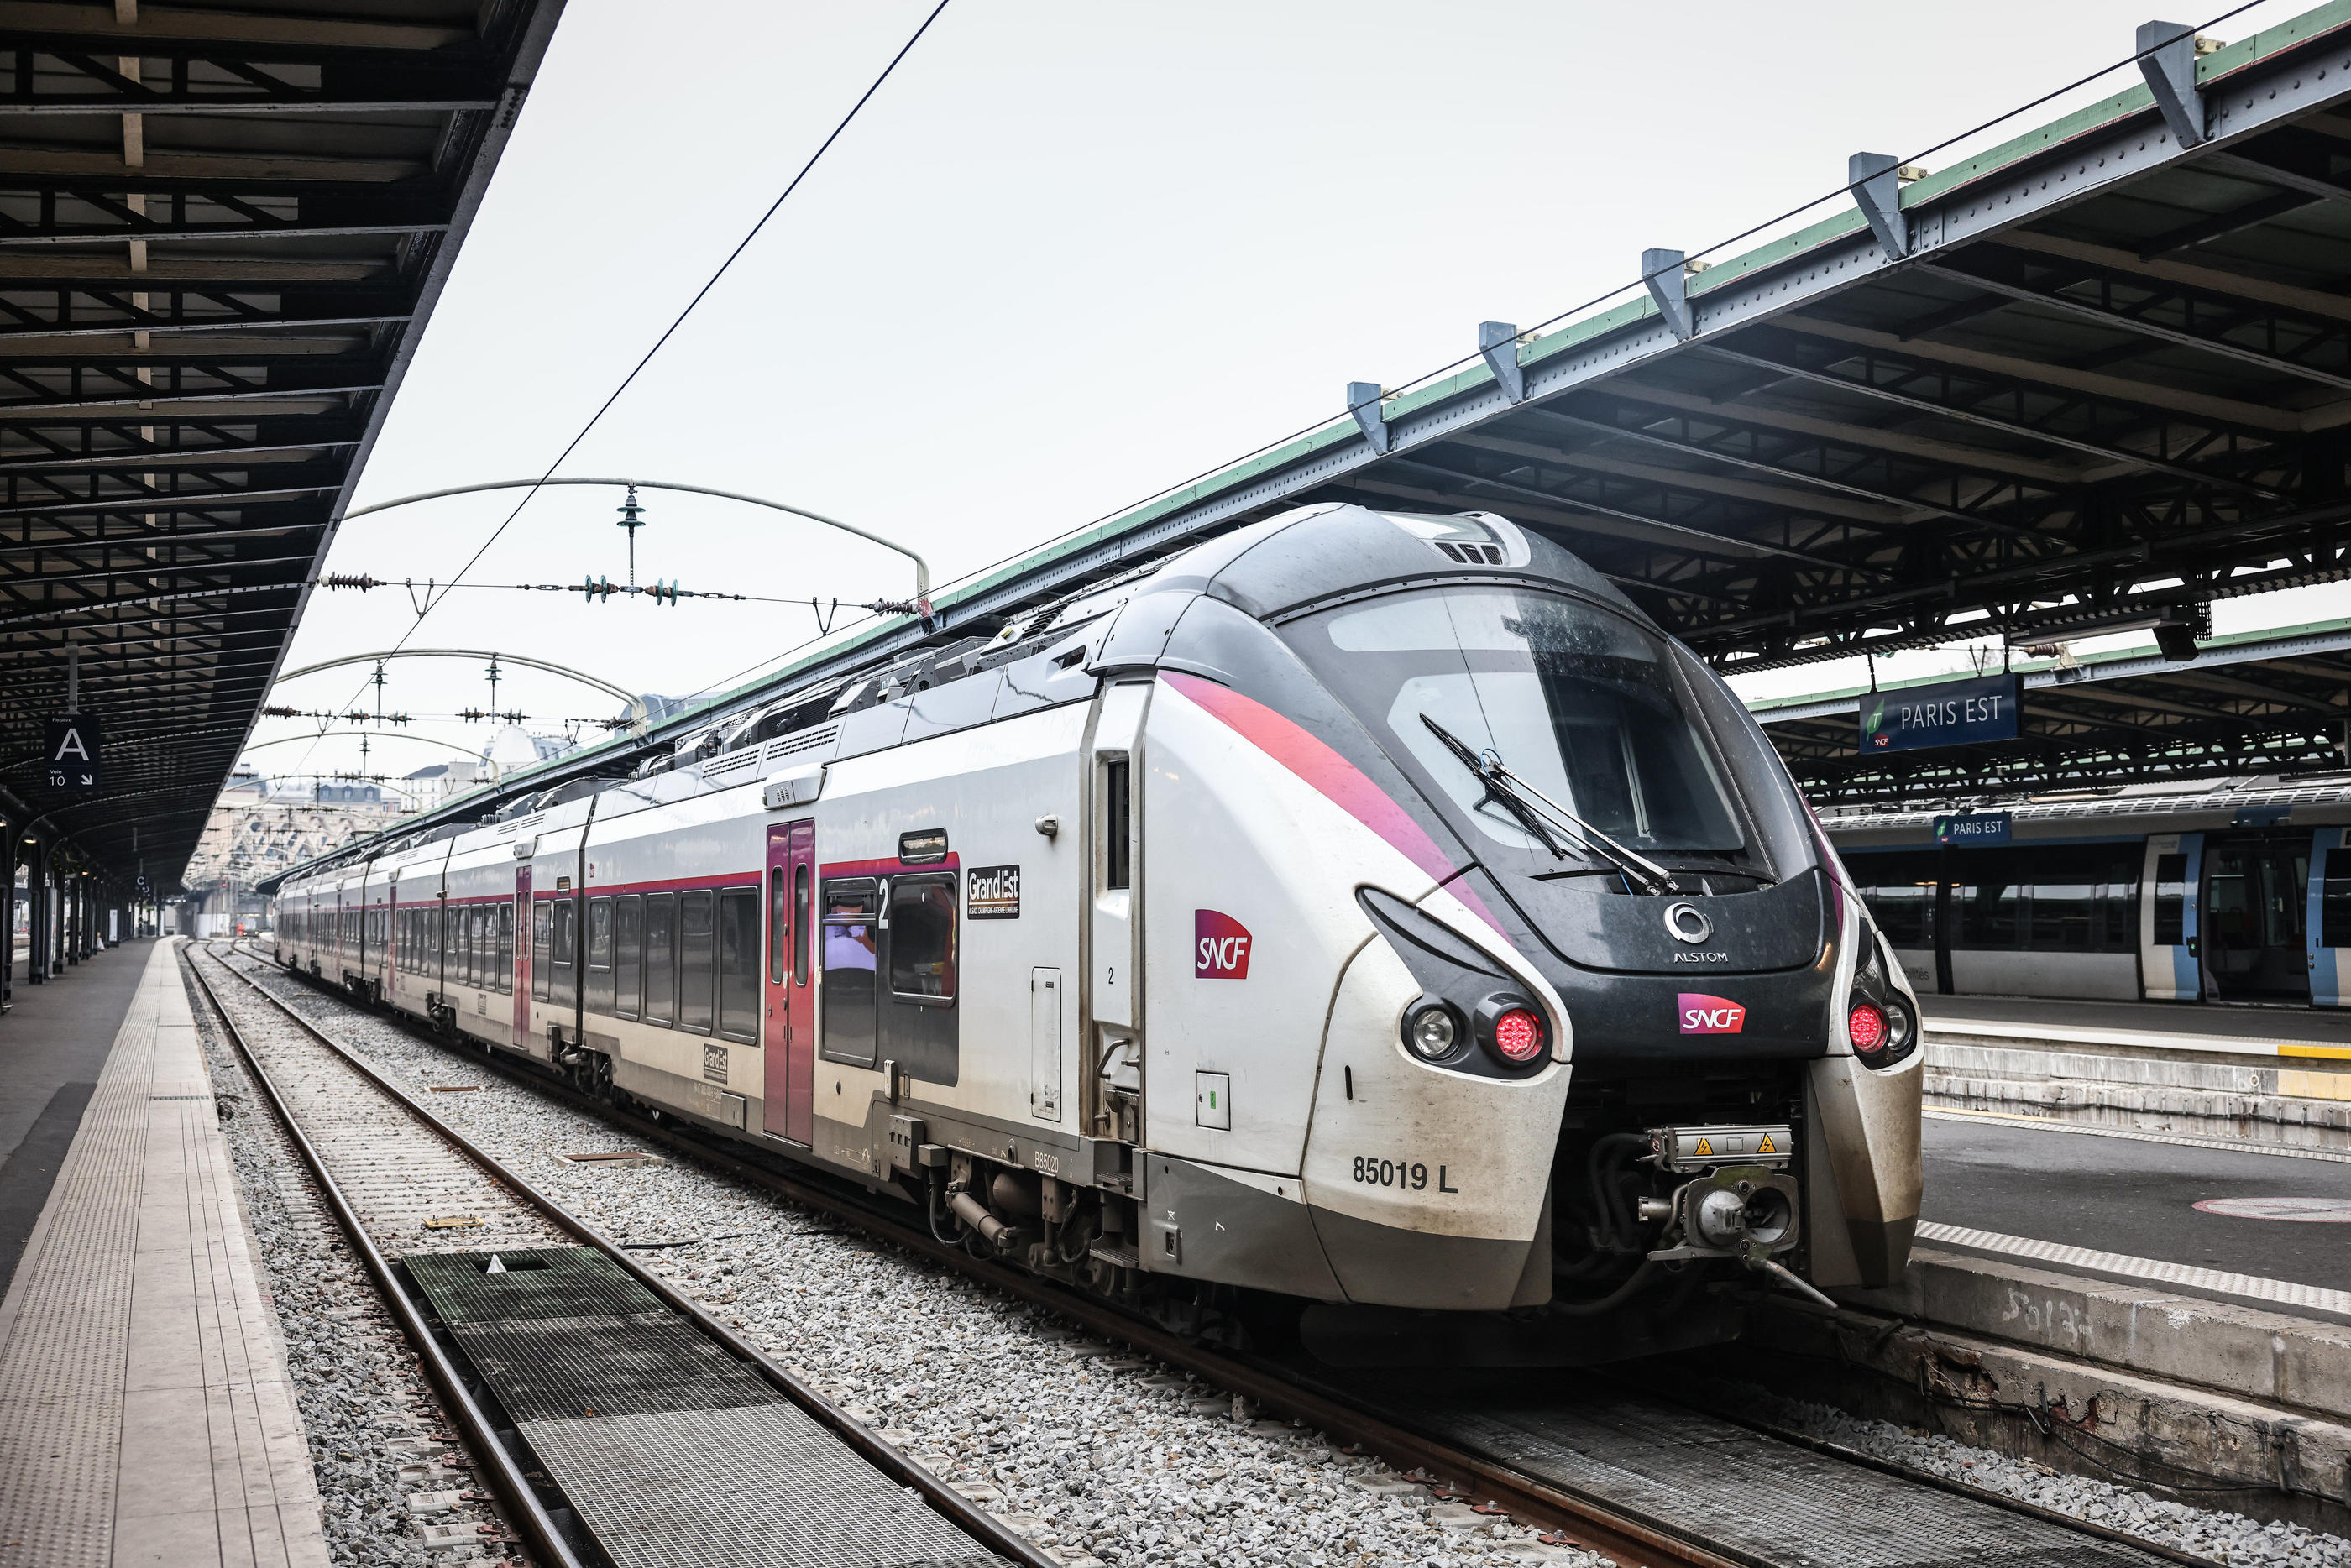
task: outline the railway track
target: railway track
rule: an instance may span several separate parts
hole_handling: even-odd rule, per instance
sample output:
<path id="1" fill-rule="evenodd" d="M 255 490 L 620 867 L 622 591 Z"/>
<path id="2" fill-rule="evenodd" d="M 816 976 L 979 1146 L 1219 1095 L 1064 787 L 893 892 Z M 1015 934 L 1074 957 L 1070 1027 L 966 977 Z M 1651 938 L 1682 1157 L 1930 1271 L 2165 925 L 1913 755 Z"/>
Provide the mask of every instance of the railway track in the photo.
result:
<path id="1" fill-rule="evenodd" d="M 1971 1561 L 1991 1568 L 2045 1563 L 2077 1568 L 2137 1568 L 2209 1561 L 2023 1502 L 1906 1469 L 1816 1440 L 1726 1419 L 1585 1376 L 1573 1390 L 1542 1379 L 1479 1387 L 1406 1386 L 1208 1349 L 1001 1265 L 977 1260 L 869 1203 L 862 1193 L 761 1163 L 682 1129 L 596 1100 L 520 1064 L 493 1056 L 486 1064 L 528 1089 L 801 1207 L 823 1211 L 931 1262 L 984 1279 L 995 1290 L 1048 1309 L 1101 1338 L 1119 1342 L 1426 1480 L 1437 1497 L 1545 1527 L 1556 1542 L 1601 1552 L 1626 1568 L 1897 1568 Z M 225 964 L 265 997 L 267 990 Z"/>
<path id="2" fill-rule="evenodd" d="M 611 1241 L 560 1206 L 243 971 L 210 951 L 189 969 L 216 1023 L 288 1136 L 339 1224 L 455 1421 L 498 1511 L 533 1557 L 549 1568 L 625 1568 L 639 1557 L 596 1536 L 596 1502 L 567 1493 L 559 1460 L 535 1449 L 518 1402 L 507 1409 L 488 1402 L 532 1382 L 504 1383 L 451 1322 L 465 1291 L 434 1293 L 419 1281 L 464 1276 L 486 1256 L 488 1272 L 542 1261 L 585 1249 L 684 1323 L 743 1375 L 757 1378 L 887 1480 L 881 1492 L 914 1491 L 958 1536 L 953 1562 L 1060 1568 L 1059 1563 L 873 1434 L 866 1427 L 738 1336 Z M 661 1374 L 660 1358 L 634 1344 L 620 1369 L 624 1376 Z M 227 1004 L 213 982 L 219 976 L 235 980 L 238 998 L 259 1011 Z M 784 1432 L 807 1460 L 806 1433 Z M 927 1544 L 935 1549 L 951 1531 L 931 1530 Z M 647 1391 L 614 1387 L 615 1401 Z M 629 1314 L 631 1326 L 653 1314 Z"/>

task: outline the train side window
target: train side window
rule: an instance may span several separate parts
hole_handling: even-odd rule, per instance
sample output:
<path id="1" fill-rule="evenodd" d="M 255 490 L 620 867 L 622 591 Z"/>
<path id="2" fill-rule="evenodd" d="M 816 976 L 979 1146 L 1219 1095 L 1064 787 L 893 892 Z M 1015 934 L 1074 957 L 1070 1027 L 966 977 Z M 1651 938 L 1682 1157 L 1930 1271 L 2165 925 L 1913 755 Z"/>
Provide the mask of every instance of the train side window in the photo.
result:
<path id="1" fill-rule="evenodd" d="M 488 905 L 470 906 L 467 911 L 467 950 L 468 981 L 478 988 L 488 985 L 494 979 L 494 909 Z"/>
<path id="2" fill-rule="evenodd" d="M 720 893 L 718 908 L 718 1033 L 724 1037 L 746 1043 L 757 1043 L 759 989 L 759 896 L 757 888 L 732 888 Z"/>
<path id="3" fill-rule="evenodd" d="M 785 867 L 778 866 L 770 867 L 768 881 L 768 979 L 770 983 L 782 984 L 786 978 L 787 953 L 791 929 L 790 910 L 788 899 Z"/>
<path id="4" fill-rule="evenodd" d="M 613 909 L 611 897 L 595 898 L 588 901 L 586 954 L 587 964 L 585 1005 L 589 1011 L 608 1015 L 613 1007 Z"/>
<path id="5" fill-rule="evenodd" d="M 2159 947 L 2178 947 L 2185 944 L 2185 920 L 2187 857 L 2186 854 L 2161 854 L 2157 857 L 2153 909 L 2153 945 Z"/>
<path id="6" fill-rule="evenodd" d="M 956 991 L 956 878 L 952 877 L 908 876 L 893 878 L 889 887 L 889 972 L 891 990 L 899 999 L 928 1004 L 951 1004 Z"/>
<path id="7" fill-rule="evenodd" d="M 793 939 L 792 973 L 795 984 L 804 986 L 808 984 L 810 967 L 810 873 L 806 864 L 794 868 L 792 920 Z"/>
<path id="8" fill-rule="evenodd" d="M 659 893 L 646 898 L 644 993 L 643 1022 L 667 1027 L 674 1022 L 674 941 L 677 896 L 674 893 Z"/>
<path id="9" fill-rule="evenodd" d="M 532 994 L 535 999 L 544 1001 L 550 1000 L 552 972 L 551 940 L 553 900 L 537 900 L 532 905 Z"/>
<path id="10" fill-rule="evenodd" d="M 499 970 L 496 978 L 497 991 L 511 994 L 515 964 L 514 904 L 509 900 L 498 905 L 496 925 Z"/>
<path id="11" fill-rule="evenodd" d="M 615 899 L 615 981 L 614 1011 L 619 1017 L 634 1020 L 642 1012 L 643 961 L 643 914 L 642 895 L 628 895 Z"/>
<path id="12" fill-rule="evenodd" d="M 710 890 L 698 890 L 682 894 L 679 946 L 679 1026 L 703 1034 L 711 1033 L 716 962 L 715 896 Z"/>
<path id="13" fill-rule="evenodd" d="M 1104 889 L 1124 889 L 1131 887 L 1131 816 L 1130 766 L 1128 759 L 1121 758 L 1105 763 L 1103 770 L 1104 808 Z"/>
<path id="14" fill-rule="evenodd" d="M 575 899 L 561 897 L 553 905 L 552 965 L 554 971 L 552 1002 L 559 1007 L 574 1006 L 579 1000 L 578 929 L 578 908 Z"/>
<path id="15" fill-rule="evenodd" d="M 874 925 L 875 885 L 870 877 L 827 882 L 823 890 L 820 1009 L 821 1054 L 826 1059 L 866 1065 L 873 1064 L 876 1048 L 876 977 L 878 933 Z"/>

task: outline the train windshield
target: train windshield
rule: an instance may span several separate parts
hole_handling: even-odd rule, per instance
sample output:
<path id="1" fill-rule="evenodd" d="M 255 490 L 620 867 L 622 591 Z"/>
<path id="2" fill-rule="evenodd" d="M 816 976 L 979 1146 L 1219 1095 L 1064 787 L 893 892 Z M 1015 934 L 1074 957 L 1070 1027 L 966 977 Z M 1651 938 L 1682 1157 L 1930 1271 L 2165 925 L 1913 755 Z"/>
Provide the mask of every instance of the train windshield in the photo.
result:
<path id="1" fill-rule="evenodd" d="M 1573 599 L 1536 590 L 1480 586 L 1415 591 L 1319 614 L 1289 629 L 1290 641 L 1313 670 L 1396 753 L 1399 750 L 1490 839 L 1552 857 L 1424 723 L 1425 715 L 1479 752 L 1490 751 L 1532 788 L 1635 850 L 1732 852 L 1745 842 L 1717 765 L 1662 637 L 1625 618 Z"/>

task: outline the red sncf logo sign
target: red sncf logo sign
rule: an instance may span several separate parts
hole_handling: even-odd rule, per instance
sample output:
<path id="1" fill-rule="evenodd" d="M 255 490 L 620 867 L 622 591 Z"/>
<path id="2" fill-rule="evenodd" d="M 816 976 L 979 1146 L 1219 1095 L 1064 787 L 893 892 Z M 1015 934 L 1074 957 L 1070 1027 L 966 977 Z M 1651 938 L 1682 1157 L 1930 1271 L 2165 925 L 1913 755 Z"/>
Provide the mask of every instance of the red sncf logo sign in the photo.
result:
<path id="1" fill-rule="evenodd" d="M 1724 998 L 1700 993 L 1680 993 L 1677 997 L 1679 1033 L 1686 1034 L 1699 1033 L 1741 1033 L 1746 1010 L 1743 1005 Z"/>
<path id="2" fill-rule="evenodd" d="M 1247 979 L 1252 937 L 1246 928 L 1229 916 L 1212 910 L 1196 909 L 1195 919 L 1195 977 L 1202 979 Z"/>

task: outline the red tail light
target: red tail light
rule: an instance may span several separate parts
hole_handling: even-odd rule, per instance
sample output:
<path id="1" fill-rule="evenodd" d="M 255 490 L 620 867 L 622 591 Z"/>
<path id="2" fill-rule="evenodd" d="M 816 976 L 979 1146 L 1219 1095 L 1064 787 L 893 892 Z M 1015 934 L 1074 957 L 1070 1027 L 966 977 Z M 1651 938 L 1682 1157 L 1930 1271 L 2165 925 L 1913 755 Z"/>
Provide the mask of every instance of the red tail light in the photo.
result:
<path id="1" fill-rule="evenodd" d="M 1866 1001 L 1854 1002 L 1848 1017 L 1849 1038 L 1855 1051 L 1866 1055 L 1875 1055 L 1885 1050 L 1888 1042 L 1888 1031 L 1886 1014 L 1876 1004 Z"/>
<path id="2" fill-rule="evenodd" d="M 1536 1013 L 1525 1008 L 1515 1008 L 1502 1013 L 1495 1022 L 1493 1038 L 1495 1051 L 1511 1064 L 1524 1064 L 1535 1060 L 1544 1049 L 1544 1032 L 1541 1021 Z"/>

